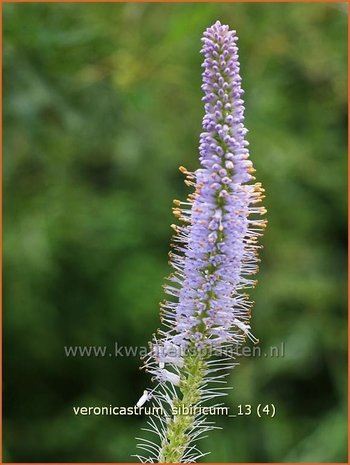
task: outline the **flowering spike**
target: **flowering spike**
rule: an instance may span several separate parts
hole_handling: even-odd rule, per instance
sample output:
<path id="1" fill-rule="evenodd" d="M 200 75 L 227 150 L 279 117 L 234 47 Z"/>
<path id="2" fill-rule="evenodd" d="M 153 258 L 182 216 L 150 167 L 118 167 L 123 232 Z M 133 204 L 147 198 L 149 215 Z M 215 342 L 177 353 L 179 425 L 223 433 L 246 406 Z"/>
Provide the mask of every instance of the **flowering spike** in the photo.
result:
<path id="1" fill-rule="evenodd" d="M 154 339 L 145 363 L 146 369 L 159 381 L 153 397 L 166 414 L 158 420 L 150 416 L 149 427 L 160 437 L 160 444 L 147 445 L 147 449 L 157 453 L 143 461 L 172 463 L 194 461 L 203 456 L 191 442 L 215 427 L 199 413 L 184 416 L 181 409 L 198 406 L 224 393 L 212 387 L 212 383 L 224 383 L 230 369 L 237 364 L 232 362 L 233 355 L 229 348 L 241 346 L 247 337 L 254 343 L 258 342 L 249 329 L 251 302 L 242 290 L 256 285 L 252 277 L 257 271 L 257 241 L 267 223 L 258 217 L 266 212 L 265 207 L 255 206 L 263 199 L 261 183 L 253 183 L 255 170 L 250 160 L 244 120 L 244 107 L 235 31 L 218 21 L 204 32 L 202 52 L 204 56 L 203 84 L 205 113 L 199 147 L 201 167 L 192 173 L 180 165 L 180 170 L 186 177 L 185 184 L 196 187 L 186 202 L 174 201 L 173 213 L 182 225 L 171 225 L 175 232 L 173 239 L 173 251 L 169 254 L 174 273 L 167 278 L 165 289 L 171 300 L 161 303 L 163 328 Z M 178 408 L 178 413 L 174 413 L 173 407 Z"/>

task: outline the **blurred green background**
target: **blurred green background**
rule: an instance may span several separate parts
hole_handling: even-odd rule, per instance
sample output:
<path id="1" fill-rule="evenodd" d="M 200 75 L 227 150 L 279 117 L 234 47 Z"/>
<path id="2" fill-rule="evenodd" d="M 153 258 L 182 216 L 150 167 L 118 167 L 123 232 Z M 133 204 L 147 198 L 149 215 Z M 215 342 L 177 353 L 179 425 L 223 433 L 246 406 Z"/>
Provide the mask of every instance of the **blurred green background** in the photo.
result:
<path id="1" fill-rule="evenodd" d="M 145 417 L 74 416 L 72 406 L 133 405 L 150 382 L 147 374 L 139 371 L 139 357 L 65 357 L 64 345 L 102 345 L 113 349 L 113 344 L 144 346 L 158 326 L 158 302 L 164 297 L 161 286 L 167 272 L 172 198 L 184 198 L 188 191 L 178 170 L 180 163 L 193 170 L 198 166 L 198 140 L 202 119 L 200 38 L 204 29 L 218 19 L 238 31 L 249 140 L 257 177 L 266 189 L 269 226 L 264 239 L 259 284 L 254 291 L 253 327 L 263 350 L 285 343 L 285 357 L 244 358 L 230 378 L 231 391 L 226 405 L 275 403 L 277 417 L 260 419 L 255 415 L 239 419 L 216 418 L 223 431 L 215 431 L 202 443 L 204 451 L 211 451 L 207 462 L 346 461 L 346 124 L 347 17 L 345 4 L 254 4 L 248 3 L 150 4 L 44 4 L 5 4 L 3 8 L 4 154 L 4 461 L 29 462 L 130 461 Z"/>

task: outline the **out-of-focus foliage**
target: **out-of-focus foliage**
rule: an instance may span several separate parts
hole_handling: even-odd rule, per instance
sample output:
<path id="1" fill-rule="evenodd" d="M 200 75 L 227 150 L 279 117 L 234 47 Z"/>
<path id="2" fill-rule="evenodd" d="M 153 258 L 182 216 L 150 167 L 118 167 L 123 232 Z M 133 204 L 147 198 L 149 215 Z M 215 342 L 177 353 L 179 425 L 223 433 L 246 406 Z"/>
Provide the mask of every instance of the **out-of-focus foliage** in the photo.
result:
<path id="1" fill-rule="evenodd" d="M 223 430 L 214 432 L 202 443 L 210 461 L 346 461 L 346 278 L 346 4 L 232 4 L 228 3 L 180 4 L 42 4 L 4 4 L 4 376 L 4 460 L 20 462 L 130 461 L 144 417 L 74 416 L 72 406 L 133 405 L 149 382 L 148 376 L 139 370 L 139 357 L 65 357 L 64 345 L 104 345 L 113 353 L 113 344 L 144 346 L 158 325 L 158 301 L 163 298 L 161 286 L 167 272 L 172 198 L 184 198 L 188 192 L 177 169 L 180 163 L 193 170 L 198 166 L 198 139 L 202 119 L 200 38 L 203 30 L 218 18 L 238 31 L 251 156 L 266 190 L 269 225 L 264 241 L 259 284 L 254 293 L 253 332 L 260 338 L 262 350 L 285 343 L 285 357 L 244 358 L 229 380 L 234 387 L 227 399 L 227 405 L 274 403 L 277 409 L 276 418 L 216 418 Z"/>

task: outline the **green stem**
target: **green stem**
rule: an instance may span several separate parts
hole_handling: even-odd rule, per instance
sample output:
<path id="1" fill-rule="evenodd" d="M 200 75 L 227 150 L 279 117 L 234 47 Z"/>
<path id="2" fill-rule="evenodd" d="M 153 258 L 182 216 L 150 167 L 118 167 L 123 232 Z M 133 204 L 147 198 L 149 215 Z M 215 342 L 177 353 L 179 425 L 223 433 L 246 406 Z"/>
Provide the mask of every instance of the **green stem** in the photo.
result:
<path id="1" fill-rule="evenodd" d="M 195 418 L 195 414 L 186 414 L 186 410 L 190 409 L 196 406 L 200 400 L 201 396 L 200 388 L 202 387 L 207 366 L 205 358 L 199 351 L 194 354 L 189 353 L 185 357 L 179 389 L 181 393 L 181 397 L 174 402 L 172 409 L 172 413 L 176 413 L 168 420 L 166 435 L 162 442 L 159 460 L 162 463 L 180 463 L 191 440 L 189 433 L 194 424 Z"/>

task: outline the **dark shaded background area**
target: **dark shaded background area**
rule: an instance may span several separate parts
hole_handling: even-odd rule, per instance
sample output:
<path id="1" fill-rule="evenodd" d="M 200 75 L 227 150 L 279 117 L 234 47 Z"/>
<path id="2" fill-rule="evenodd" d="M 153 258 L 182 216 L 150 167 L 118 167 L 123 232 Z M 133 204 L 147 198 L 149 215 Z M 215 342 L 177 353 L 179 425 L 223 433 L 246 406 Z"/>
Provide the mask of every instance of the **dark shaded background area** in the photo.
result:
<path id="1" fill-rule="evenodd" d="M 167 255 L 169 247 L 172 199 L 188 195 L 177 166 L 196 169 L 202 114 L 200 37 L 204 29 L 218 18 L 238 31 L 251 156 L 266 192 L 269 224 L 265 239 L 258 285 L 252 297 L 256 302 L 253 318 L 254 334 L 260 338 L 262 350 L 285 343 L 285 357 L 244 358 L 229 380 L 233 387 L 226 405 L 274 403 L 278 411 L 275 418 L 216 419 L 223 430 L 214 432 L 202 443 L 210 461 L 346 461 L 346 59 L 346 4 L 4 4 L 4 444 L 5 460 L 18 462 L 131 461 L 144 417 L 75 417 L 72 406 L 133 405 L 149 382 L 148 376 L 139 370 L 139 357 L 65 357 L 64 345 L 103 345 L 111 351 L 116 340 L 121 345 L 145 346 L 158 325 L 158 303 L 163 297 L 161 286 L 168 270 Z"/>

